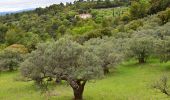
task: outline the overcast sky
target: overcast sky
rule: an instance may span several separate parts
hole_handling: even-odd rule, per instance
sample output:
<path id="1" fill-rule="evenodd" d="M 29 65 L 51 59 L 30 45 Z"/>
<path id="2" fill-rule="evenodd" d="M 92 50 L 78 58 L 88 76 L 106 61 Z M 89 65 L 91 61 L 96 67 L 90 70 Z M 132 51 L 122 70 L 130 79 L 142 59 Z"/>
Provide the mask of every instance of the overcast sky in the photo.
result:
<path id="1" fill-rule="evenodd" d="M 24 9 L 34 8 L 39 7 L 44 7 L 48 6 L 52 4 L 60 3 L 61 2 L 65 3 L 66 2 L 71 2 L 75 0 L 0 0 L 0 12 L 12 11 L 16 11 Z"/>

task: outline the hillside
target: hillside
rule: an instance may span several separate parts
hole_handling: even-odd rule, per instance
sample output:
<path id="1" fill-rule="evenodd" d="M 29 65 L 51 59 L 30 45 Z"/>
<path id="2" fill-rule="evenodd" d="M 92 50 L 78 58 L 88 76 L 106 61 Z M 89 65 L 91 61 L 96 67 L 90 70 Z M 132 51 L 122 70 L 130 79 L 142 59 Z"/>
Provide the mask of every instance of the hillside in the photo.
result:
<path id="1" fill-rule="evenodd" d="M 81 0 L 71 3 L 66 3 L 54 4 L 45 8 L 38 8 L 32 10 L 0 16 L 0 96 L 0 100 L 53 100 L 126 100 L 170 100 L 170 83 L 169 79 L 170 71 L 170 28 L 170 0 L 105 0 L 103 1 L 99 0 L 95 1 L 91 0 L 86 1 Z"/>

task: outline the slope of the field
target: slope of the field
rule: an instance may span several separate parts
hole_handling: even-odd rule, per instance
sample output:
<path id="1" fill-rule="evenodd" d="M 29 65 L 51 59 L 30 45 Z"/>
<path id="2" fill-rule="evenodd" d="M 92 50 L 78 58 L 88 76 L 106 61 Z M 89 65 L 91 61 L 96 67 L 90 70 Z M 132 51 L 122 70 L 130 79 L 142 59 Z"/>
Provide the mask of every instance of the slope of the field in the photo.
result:
<path id="1" fill-rule="evenodd" d="M 152 88 L 151 85 L 157 80 L 159 80 L 162 75 L 165 75 L 170 76 L 170 63 L 166 63 L 162 64 L 157 60 L 152 60 L 147 64 L 139 65 L 132 61 L 124 63 L 121 65 L 114 71 L 101 80 L 92 81 L 87 84 L 85 89 L 84 98 L 86 100 L 170 100 L 167 95 L 166 95 L 162 93 L 158 90 Z M 26 82 L 16 81 L 16 80 L 18 76 L 18 72 L 12 72 L 14 73 L 9 72 L 11 73 L 1 73 L 0 76 L 0 100 L 47 100 L 48 96 L 41 93 L 33 84 L 33 82 Z M 52 95 L 50 99 L 48 100 L 71 100 L 72 96 L 72 91 L 70 87 L 65 84 L 62 85 L 60 85 L 56 86 L 55 90 L 52 91 L 50 95 Z"/>

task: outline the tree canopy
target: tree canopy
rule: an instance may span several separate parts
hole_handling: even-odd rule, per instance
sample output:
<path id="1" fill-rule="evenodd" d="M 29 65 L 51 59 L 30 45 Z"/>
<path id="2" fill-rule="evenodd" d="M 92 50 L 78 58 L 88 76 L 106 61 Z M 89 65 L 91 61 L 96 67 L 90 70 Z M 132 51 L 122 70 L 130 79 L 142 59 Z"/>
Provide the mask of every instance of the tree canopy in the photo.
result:
<path id="1" fill-rule="evenodd" d="M 30 54 L 26 60 L 21 64 L 21 71 L 23 75 L 36 81 L 37 83 L 42 84 L 43 80 L 50 77 L 53 78 L 59 78 L 68 82 L 68 84 L 72 87 L 74 92 L 75 100 L 81 100 L 85 84 L 88 80 L 95 79 L 100 77 L 103 75 L 100 59 L 95 55 L 87 50 L 86 48 L 79 44 L 73 41 L 69 38 L 61 38 L 56 42 L 48 44 L 40 44 L 36 50 Z"/>

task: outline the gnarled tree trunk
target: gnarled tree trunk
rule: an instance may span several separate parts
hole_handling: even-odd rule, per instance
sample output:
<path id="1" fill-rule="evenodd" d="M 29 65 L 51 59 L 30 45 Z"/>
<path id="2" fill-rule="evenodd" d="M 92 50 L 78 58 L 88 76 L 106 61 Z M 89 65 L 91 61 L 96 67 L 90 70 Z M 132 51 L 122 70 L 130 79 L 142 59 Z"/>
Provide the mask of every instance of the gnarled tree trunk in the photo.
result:
<path id="1" fill-rule="evenodd" d="M 143 52 L 142 51 L 138 58 L 138 60 L 140 64 L 145 63 L 146 63 L 146 59 L 144 58 L 146 58 L 145 51 L 144 49 Z"/>
<path id="2" fill-rule="evenodd" d="M 86 81 L 80 81 L 80 80 L 77 80 L 71 83 L 70 86 L 72 87 L 74 94 L 74 100 L 83 100 L 83 92 L 84 92 L 84 87 L 86 83 Z M 72 84 L 72 83 L 75 83 L 75 84 Z M 76 84 L 76 85 L 75 84 Z"/>

